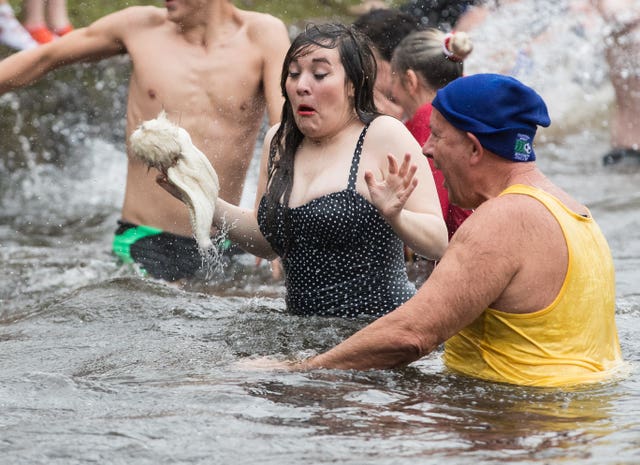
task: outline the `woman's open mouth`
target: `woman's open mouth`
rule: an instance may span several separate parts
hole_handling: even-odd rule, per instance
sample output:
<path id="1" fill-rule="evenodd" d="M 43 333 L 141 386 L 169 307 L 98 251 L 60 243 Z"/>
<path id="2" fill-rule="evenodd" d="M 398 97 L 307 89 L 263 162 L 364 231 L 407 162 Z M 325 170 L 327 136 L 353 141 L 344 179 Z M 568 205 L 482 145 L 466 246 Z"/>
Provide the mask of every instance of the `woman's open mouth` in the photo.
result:
<path id="1" fill-rule="evenodd" d="M 313 107 L 306 105 L 299 105 L 297 108 L 297 113 L 302 116 L 310 116 L 315 113 L 315 109 Z"/>

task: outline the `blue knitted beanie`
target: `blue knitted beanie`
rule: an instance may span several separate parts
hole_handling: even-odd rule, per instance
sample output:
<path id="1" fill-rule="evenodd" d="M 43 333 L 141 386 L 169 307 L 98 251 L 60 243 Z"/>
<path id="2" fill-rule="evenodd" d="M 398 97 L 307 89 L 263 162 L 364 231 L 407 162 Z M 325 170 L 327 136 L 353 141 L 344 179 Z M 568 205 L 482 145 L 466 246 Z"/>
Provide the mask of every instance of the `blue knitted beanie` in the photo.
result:
<path id="1" fill-rule="evenodd" d="M 484 148 L 506 159 L 518 162 L 534 161 L 533 139 L 538 126 L 549 127 L 550 121 L 545 102 L 534 90 L 511 77 L 497 74 L 475 74 L 456 79 L 438 91 L 432 104 L 451 125 L 463 131 L 472 133 L 476 136 Z"/>

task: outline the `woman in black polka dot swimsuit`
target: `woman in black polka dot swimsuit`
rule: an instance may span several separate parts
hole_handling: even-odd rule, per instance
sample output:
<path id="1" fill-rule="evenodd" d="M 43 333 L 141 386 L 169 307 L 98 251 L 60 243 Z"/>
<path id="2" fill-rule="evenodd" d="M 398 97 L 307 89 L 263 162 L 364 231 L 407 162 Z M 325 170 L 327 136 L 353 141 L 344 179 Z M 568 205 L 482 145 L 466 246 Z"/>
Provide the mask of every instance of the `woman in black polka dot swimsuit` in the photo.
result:
<path id="1" fill-rule="evenodd" d="M 368 128 L 367 124 L 361 132 L 353 157 L 347 188 L 321 197 L 295 208 L 288 208 L 277 203 L 276 229 L 270 232 L 265 220 L 267 197 L 263 197 L 258 213 L 258 221 L 262 233 L 282 260 L 285 272 L 288 309 L 295 314 L 353 317 L 363 314 L 380 316 L 394 309 L 407 300 L 415 293 L 415 287 L 407 278 L 402 242 L 372 204 L 356 191 L 355 187 L 362 146 Z"/>
<path id="2" fill-rule="evenodd" d="M 263 258 L 280 257 L 284 266 L 287 307 L 294 314 L 351 317 L 361 315 L 380 316 L 398 307 L 416 292 L 406 273 L 403 244 L 408 244 L 416 253 L 438 259 L 447 245 L 447 234 L 430 168 L 414 138 L 399 120 L 376 113 L 373 95 L 375 60 L 366 42 L 348 27 L 331 23 L 308 28 L 295 39 L 285 59 L 281 84 L 285 100 L 281 124 L 270 130 L 265 138 L 255 210 L 243 209 L 218 198 L 214 222 L 219 227 L 229 226 L 229 237 L 245 250 Z M 408 154 L 398 162 L 394 154 Z"/>

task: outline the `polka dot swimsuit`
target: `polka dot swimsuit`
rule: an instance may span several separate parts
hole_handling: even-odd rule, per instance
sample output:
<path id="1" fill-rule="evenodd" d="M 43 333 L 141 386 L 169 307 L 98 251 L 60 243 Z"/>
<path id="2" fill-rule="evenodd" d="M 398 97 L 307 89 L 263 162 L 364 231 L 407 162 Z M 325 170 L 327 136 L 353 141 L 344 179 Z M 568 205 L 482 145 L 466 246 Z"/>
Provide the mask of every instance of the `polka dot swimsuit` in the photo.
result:
<path id="1" fill-rule="evenodd" d="M 262 197 L 258 212 L 258 221 L 262 233 L 282 259 L 285 275 L 286 299 L 288 310 L 295 314 L 347 317 L 362 315 L 381 316 L 396 308 L 415 294 L 415 287 L 409 280 L 406 272 L 402 243 L 374 206 L 356 191 L 356 181 L 362 146 L 368 126 L 364 126 L 354 153 L 347 189 L 328 194 L 295 208 L 290 208 L 277 204 L 277 230 L 266 231 L 266 197 Z M 284 221 L 285 215 L 289 215 L 287 228 Z"/>

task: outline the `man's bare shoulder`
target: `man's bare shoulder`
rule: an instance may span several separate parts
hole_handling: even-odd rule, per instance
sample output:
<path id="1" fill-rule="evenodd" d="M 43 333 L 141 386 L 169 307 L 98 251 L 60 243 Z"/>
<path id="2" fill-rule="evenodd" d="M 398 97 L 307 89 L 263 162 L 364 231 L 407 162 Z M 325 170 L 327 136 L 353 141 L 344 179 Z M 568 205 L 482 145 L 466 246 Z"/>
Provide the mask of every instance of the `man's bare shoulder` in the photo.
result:
<path id="1" fill-rule="evenodd" d="M 446 310 L 442 316 L 444 321 L 456 316 L 451 324 L 456 331 L 468 324 L 501 297 L 521 268 L 522 262 L 521 250 L 527 248 L 527 244 L 521 242 L 523 237 L 521 225 L 515 226 L 523 215 L 517 211 L 522 205 L 518 205 L 522 199 L 507 198 L 503 196 L 489 199 L 482 203 L 462 224 L 452 238 L 440 262 L 420 291 L 434 307 Z"/>
<path id="2" fill-rule="evenodd" d="M 521 245 L 543 224 L 551 218 L 546 209 L 540 202 L 530 196 L 517 194 L 509 194 L 492 198 L 482 203 L 465 221 L 453 238 L 470 245 L 475 249 L 504 249 Z"/>
<path id="3" fill-rule="evenodd" d="M 113 25 L 118 25 L 125 31 L 139 30 L 163 25 L 167 20 L 166 9 L 152 6 L 134 6 L 125 8 L 105 16 L 94 23 L 93 25 L 99 25 L 107 22 Z"/>
<path id="4" fill-rule="evenodd" d="M 276 36 L 286 36 L 288 39 L 288 34 L 287 29 L 283 21 L 276 17 L 270 14 L 252 11 L 242 10 L 238 9 L 238 13 L 246 24 L 247 26 L 248 34 L 251 39 L 259 43 L 265 39 L 265 37 Z"/>
<path id="5" fill-rule="evenodd" d="M 134 21 L 150 25 L 158 25 L 163 24 L 168 21 L 166 9 L 153 6 L 132 6 L 121 11 L 126 13 L 127 17 Z"/>
<path id="6" fill-rule="evenodd" d="M 526 238 L 528 234 L 522 220 L 525 215 L 520 209 L 526 205 L 518 205 L 522 199 L 515 199 L 505 196 L 492 198 L 481 204 L 462 224 L 453 236 L 441 261 L 434 272 L 435 283 L 443 289 L 461 289 L 465 298 L 479 299 L 476 310 L 484 309 L 498 298 L 521 267 L 522 259 L 522 250 L 527 248 Z M 480 272 L 483 279 L 477 279 Z"/>
<path id="7" fill-rule="evenodd" d="M 250 27 L 261 27 L 278 28 L 285 27 L 284 23 L 282 20 L 271 14 L 247 10 L 238 9 L 238 14 L 240 14 Z"/>

